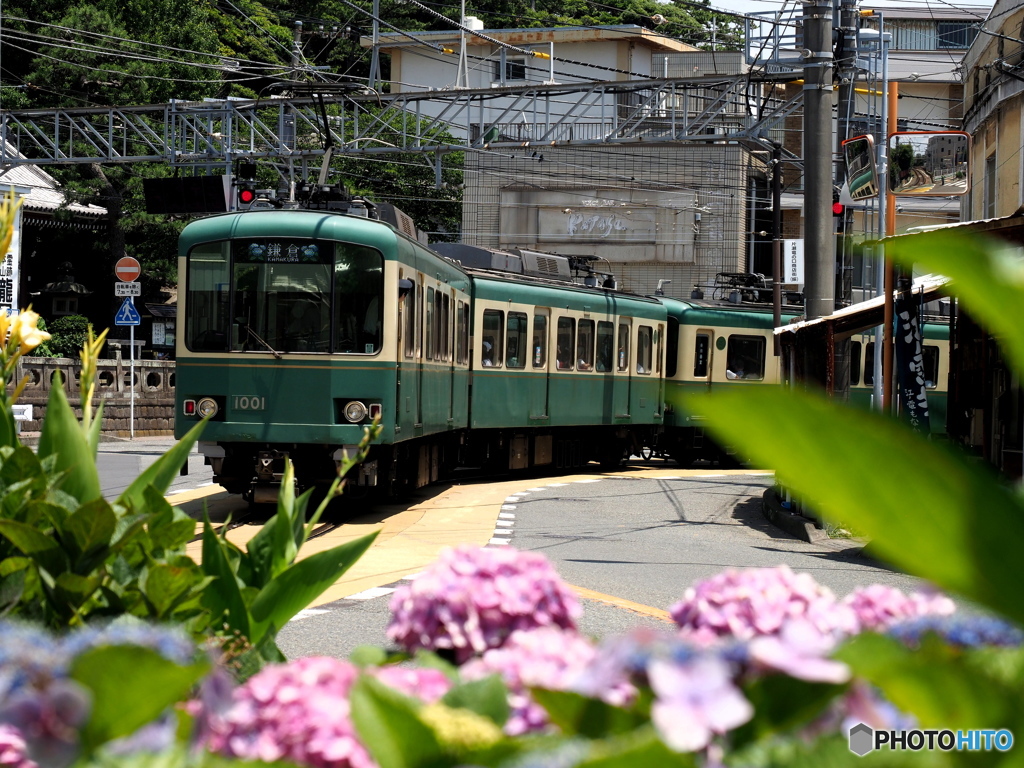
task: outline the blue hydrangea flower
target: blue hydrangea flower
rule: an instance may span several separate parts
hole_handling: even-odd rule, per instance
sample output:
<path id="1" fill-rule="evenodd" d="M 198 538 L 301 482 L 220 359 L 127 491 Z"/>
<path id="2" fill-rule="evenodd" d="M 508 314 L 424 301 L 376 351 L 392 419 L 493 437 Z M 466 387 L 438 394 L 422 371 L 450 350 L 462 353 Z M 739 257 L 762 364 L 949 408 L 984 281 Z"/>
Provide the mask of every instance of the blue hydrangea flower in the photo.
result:
<path id="1" fill-rule="evenodd" d="M 987 647 L 991 646 L 1012 647 L 1024 644 L 1024 632 L 1017 626 L 999 618 L 988 616 L 925 616 L 891 626 L 887 633 L 909 645 L 919 644 L 924 635 L 930 632 L 938 635 L 948 643 L 966 648 Z"/>

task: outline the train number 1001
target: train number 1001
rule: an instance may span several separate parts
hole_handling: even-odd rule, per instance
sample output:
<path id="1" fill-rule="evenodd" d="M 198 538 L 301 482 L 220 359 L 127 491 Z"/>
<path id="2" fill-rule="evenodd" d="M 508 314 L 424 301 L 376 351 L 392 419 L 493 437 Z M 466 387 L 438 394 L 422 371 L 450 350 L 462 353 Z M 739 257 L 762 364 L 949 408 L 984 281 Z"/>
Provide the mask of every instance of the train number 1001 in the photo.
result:
<path id="1" fill-rule="evenodd" d="M 234 409 L 239 410 L 262 411 L 266 409 L 266 398 L 257 396 L 234 396 L 233 403 Z"/>

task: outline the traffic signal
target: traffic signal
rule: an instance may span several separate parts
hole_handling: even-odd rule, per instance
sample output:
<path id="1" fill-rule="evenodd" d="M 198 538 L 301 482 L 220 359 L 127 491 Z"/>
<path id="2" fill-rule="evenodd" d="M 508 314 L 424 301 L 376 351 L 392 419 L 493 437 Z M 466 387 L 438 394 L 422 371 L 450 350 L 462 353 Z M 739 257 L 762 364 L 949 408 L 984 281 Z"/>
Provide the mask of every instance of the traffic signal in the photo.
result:
<path id="1" fill-rule="evenodd" d="M 257 196 L 254 184 L 242 183 L 238 185 L 237 192 L 237 201 L 238 207 L 251 205 L 255 201 Z"/>
<path id="2" fill-rule="evenodd" d="M 834 187 L 833 192 L 832 213 L 833 213 L 836 232 L 843 232 L 845 228 L 845 205 L 840 201 L 841 191 L 838 187 Z"/>

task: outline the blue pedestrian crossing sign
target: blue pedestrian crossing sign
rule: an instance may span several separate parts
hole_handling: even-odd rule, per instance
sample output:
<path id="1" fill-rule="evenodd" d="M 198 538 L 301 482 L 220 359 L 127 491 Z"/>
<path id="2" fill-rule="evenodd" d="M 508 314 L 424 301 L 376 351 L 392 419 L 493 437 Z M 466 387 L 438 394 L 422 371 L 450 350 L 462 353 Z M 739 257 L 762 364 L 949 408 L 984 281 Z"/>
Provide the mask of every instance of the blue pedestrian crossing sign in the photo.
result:
<path id="1" fill-rule="evenodd" d="M 135 326 L 141 324 L 141 318 L 133 303 L 133 297 L 127 296 L 115 316 L 114 323 L 118 326 Z"/>

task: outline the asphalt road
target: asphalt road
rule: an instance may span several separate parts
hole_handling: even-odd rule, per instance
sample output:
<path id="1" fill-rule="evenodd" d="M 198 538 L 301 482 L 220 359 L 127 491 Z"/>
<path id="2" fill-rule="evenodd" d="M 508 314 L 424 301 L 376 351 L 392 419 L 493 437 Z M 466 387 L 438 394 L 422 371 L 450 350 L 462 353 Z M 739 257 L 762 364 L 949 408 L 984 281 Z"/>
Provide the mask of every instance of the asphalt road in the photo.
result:
<path id="1" fill-rule="evenodd" d="M 772 479 L 763 474 L 648 479 L 606 478 L 564 483 L 540 480 L 536 488 L 503 506 L 511 546 L 545 553 L 566 581 L 583 590 L 585 614 L 580 629 L 595 638 L 617 633 L 640 624 L 668 628 L 664 613 L 692 582 L 734 567 L 788 565 L 795 570 L 808 572 L 841 597 L 856 586 L 879 582 L 910 590 L 918 582 L 861 556 L 859 543 L 844 539 L 812 545 L 793 538 L 770 525 L 760 513 L 760 496 Z M 290 657 L 321 654 L 343 657 L 360 644 L 386 645 L 389 594 L 371 593 L 358 599 L 345 599 L 321 607 L 286 626 L 279 635 L 280 647 Z"/>

